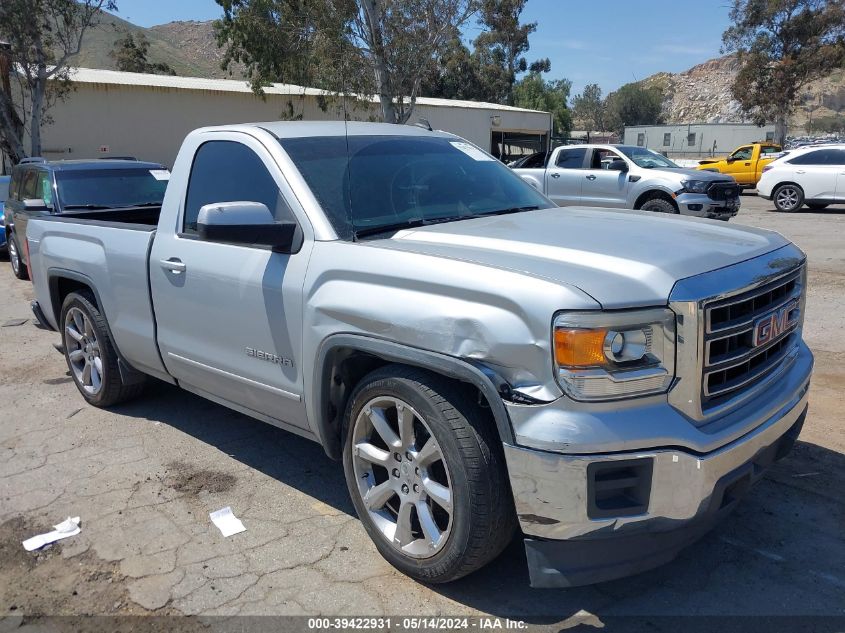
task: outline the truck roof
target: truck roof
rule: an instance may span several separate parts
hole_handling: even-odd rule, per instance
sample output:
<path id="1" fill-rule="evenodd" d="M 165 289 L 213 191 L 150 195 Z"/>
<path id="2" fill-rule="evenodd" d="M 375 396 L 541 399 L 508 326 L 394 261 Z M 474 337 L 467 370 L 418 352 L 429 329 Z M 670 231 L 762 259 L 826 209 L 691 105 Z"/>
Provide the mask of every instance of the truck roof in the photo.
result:
<path id="1" fill-rule="evenodd" d="M 424 128 L 413 124 L 405 125 L 351 121 L 346 122 L 342 121 L 271 121 L 231 125 L 215 126 L 202 128 L 196 132 L 227 131 L 233 131 L 251 128 L 265 130 L 280 139 L 287 138 L 330 136 L 380 136 L 430 136 L 453 137 L 454 135 L 441 131 L 430 131 Z"/>
<path id="2" fill-rule="evenodd" d="M 73 160 L 65 160 L 47 161 L 39 163 L 27 163 L 26 166 L 40 167 L 44 167 L 52 171 L 67 171 L 95 169 L 99 170 L 122 169 L 130 168 L 147 169 L 161 169 L 164 167 L 159 163 L 121 159 L 75 159 Z"/>

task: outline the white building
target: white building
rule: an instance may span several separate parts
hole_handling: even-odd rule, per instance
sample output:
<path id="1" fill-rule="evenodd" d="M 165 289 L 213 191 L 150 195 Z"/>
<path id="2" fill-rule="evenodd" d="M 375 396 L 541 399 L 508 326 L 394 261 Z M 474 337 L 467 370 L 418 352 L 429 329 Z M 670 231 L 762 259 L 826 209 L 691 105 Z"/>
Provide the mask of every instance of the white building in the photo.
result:
<path id="1" fill-rule="evenodd" d="M 623 144 L 646 147 L 676 158 L 694 158 L 726 154 L 741 145 L 757 141 L 773 140 L 775 131 L 773 124 L 761 127 L 751 124 L 713 123 L 700 123 L 698 124 L 678 124 L 635 126 L 625 126 Z"/>
<path id="2" fill-rule="evenodd" d="M 255 96 L 245 81 L 177 77 L 80 68 L 73 75 L 75 89 L 66 101 L 58 103 L 49 111 L 54 123 L 43 128 L 42 154 L 49 159 L 63 159 L 120 156 L 130 156 L 172 165 L 183 138 L 190 130 L 207 125 L 287 119 L 322 120 L 342 120 L 345 106 L 351 120 L 380 120 L 377 99 L 344 99 L 328 95 L 320 90 L 292 85 L 275 84 L 265 89 L 265 99 Z M 551 114 L 544 112 L 486 103 L 419 97 L 410 122 L 427 119 L 432 127 L 460 135 L 497 156 L 508 158 L 546 149 L 551 126 Z"/>

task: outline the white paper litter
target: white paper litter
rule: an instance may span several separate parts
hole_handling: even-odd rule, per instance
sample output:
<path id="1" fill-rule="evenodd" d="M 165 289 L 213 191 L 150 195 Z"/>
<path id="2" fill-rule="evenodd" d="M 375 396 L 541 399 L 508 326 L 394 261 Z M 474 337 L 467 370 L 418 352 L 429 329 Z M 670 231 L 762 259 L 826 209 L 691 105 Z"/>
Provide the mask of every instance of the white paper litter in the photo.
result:
<path id="1" fill-rule="evenodd" d="M 154 170 L 149 170 L 150 174 L 157 180 L 162 181 L 168 181 L 171 175 L 169 171 L 165 169 L 156 169 Z"/>
<path id="2" fill-rule="evenodd" d="M 243 524 L 233 513 L 231 507 L 226 507 L 209 514 L 211 520 L 220 530 L 223 536 L 226 537 L 242 532 L 246 529 Z"/>
<path id="3" fill-rule="evenodd" d="M 59 524 L 54 526 L 54 531 L 32 537 L 22 542 L 26 551 L 32 551 L 59 540 L 79 534 L 82 530 L 79 526 L 80 522 L 80 517 L 69 518 L 69 516 L 66 520 Z"/>

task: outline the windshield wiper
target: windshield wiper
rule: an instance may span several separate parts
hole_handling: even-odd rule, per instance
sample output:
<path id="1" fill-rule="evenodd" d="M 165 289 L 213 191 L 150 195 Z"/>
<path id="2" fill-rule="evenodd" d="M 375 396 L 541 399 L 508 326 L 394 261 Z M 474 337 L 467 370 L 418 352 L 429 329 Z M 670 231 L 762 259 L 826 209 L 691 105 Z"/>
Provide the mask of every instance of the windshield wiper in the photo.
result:
<path id="1" fill-rule="evenodd" d="M 515 207 L 502 209 L 494 211 L 465 216 L 461 219 L 478 218 L 510 214 L 531 211 L 538 210 L 540 207 L 536 205 L 531 205 L 529 206 Z"/>
<path id="2" fill-rule="evenodd" d="M 354 239 L 358 239 L 362 237 L 391 232 L 396 232 L 401 230 L 461 220 L 472 216 L 448 216 L 450 217 L 427 219 L 418 218 L 402 222 L 394 223 L 354 230 Z"/>
<path id="3" fill-rule="evenodd" d="M 162 202 L 143 202 L 141 203 L 133 203 L 125 205 L 127 207 L 158 207 L 162 206 Z"/>
<path id="4" fill-rule="evenodd" d="M 82 209 L 91 210 L 95 210 L 112 209 L 116 207 L 106 205 L 84 204 L 77 204 L 73 205 L 65 205 L 62 210 Z"/>

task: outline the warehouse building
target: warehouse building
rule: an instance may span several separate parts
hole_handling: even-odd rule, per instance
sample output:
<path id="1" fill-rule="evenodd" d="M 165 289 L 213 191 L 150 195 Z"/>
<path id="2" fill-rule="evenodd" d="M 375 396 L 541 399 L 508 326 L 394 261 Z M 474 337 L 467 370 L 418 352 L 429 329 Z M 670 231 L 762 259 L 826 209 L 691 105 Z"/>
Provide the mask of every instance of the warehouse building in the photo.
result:
<path id="1" fill-rule="evenodd" d="M 775 129 L 773 124 L 762 127 L 752 124 L 716 123 L 698 123 L 637 126 L 626 126 L 624 132 L 624 144 L 645 147 L 665 154 L 671 158 L 696 158 L 726 154 L 741 145 L 757 141 L 770 141 L 774 139 Z"/>
<path id="2" fill-rule="evenodd" d="M 177 77 L 80 68 L 72 75 L 75 88 L 66 101 L 57 103 L 49 112 L 54 122 L 43 129 L 42 153 L 48 160 L 116 156 L 131 156 L 172 166 L 182 140 L 189 131 L 207 125 L 287 119 L 320 120 L 343 120 L 344 108 L 351 120 L 380 120 L 378 102 L 375 98 L 343 99 L 316 89 L 275 83 L 265 89 L 266 98 L 255 96 L 244 81 Z M 507 161 L 528 153 L 547 150 L 552 117 L 549 113 L 494 104 L 419 97 L 411 121 L 426 119 L 433 128 L 455 133 Z"/>

